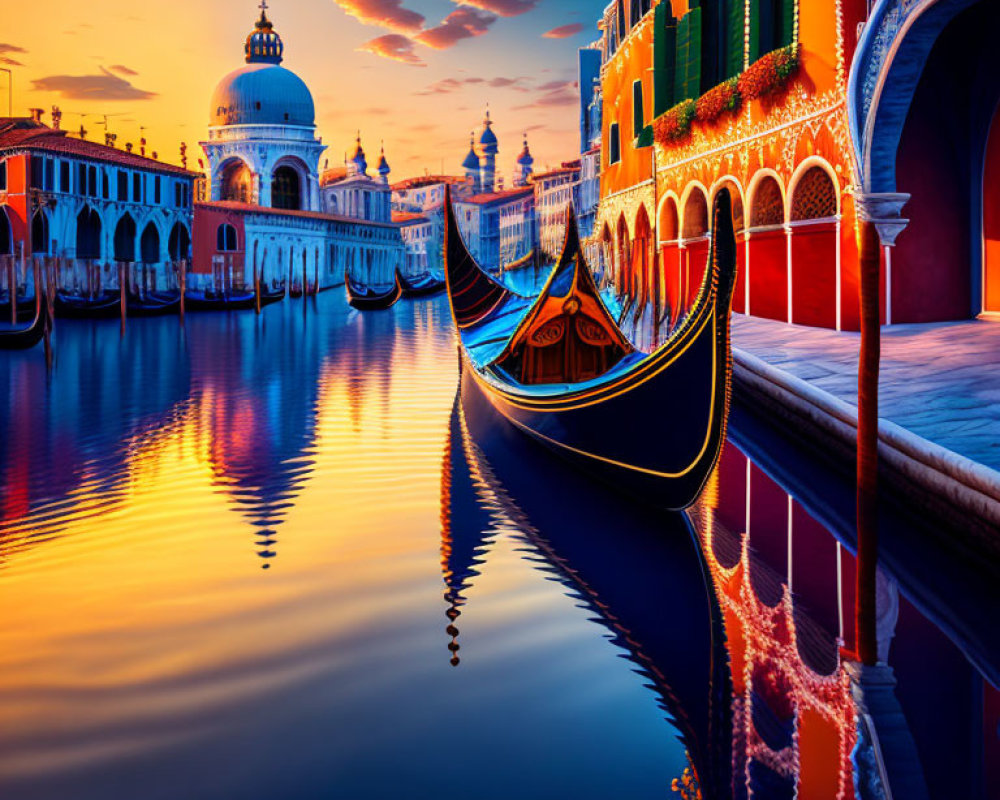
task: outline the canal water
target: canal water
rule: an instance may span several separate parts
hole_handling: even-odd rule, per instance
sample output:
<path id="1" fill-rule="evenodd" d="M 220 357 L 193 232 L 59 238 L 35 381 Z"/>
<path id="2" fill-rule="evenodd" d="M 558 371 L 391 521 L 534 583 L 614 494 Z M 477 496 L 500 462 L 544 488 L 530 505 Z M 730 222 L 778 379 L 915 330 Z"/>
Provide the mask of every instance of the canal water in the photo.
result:
<path id="1" fill-rule="evenodd" d="M 6 800 L 116 798 L 491 798 L 852 797 L 859 711 L 840 655 L 854 643 L 850 487 L 814 454 L 800 454 L 736 399 L 721 465 L 698 502 L 687 514 L 665 514 L 609 493 L 521 437 L 470 414 L 457 395 L 457 358 L 446 298 L 400 303 L 388 312 L 358 314 L 337 291 L 251 313 L 130 321 L 123 339 L 115 322 L 58 322 L 54 371 L 46 375 L 41 351 L 0 356 L 0 796 Z M 987 797 L 997 788 L 998 728 L 996 600 L 988 571 L 924 546 L 918 523 L 887 511 L 881 605 L 897 687 L 889 694 L 907 724 L 887 748 L 917 770 L 932 797 Z"/>

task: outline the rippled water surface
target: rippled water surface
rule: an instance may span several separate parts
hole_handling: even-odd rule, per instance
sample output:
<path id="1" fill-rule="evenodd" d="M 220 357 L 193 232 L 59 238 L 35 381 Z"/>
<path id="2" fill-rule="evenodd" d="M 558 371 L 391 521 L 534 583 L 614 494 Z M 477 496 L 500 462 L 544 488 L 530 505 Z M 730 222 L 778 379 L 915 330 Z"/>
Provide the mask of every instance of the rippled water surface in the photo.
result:
<path id="1" fill-rule="evenodd" d="M 309 302 L 288 302 L 255 315 L 189 315 L 183 329 L 177 319 L 131 321 L 122 339 L 116 322 L 58 323 L 55 371 L 47 377 L 39 353 L 0 354 L 0 420 L 7 435 L 0 446 L 0 797 L 30 798 L 638 798 L 671 796 L 671 780 L 697 771 L 706 796 L 729 796 L 732 785 L 827 787 L 811 797 L 850 796 L 854 715 L 837 655 L 837 638 L 850 639 L 850 562 L 830 519 L 819 521 L 744 455 L 750 445 L 731 442 L 705 499 L 688 516 L 656 515 L 602 494 L 549 457 L 483 428 L 456 400 L 457 351 L 443 297 L 364 316 L 347 308 L 339 291 Z M 770 540 L 748 538 L 752 475 L 756 529 L 793 530 L 785 511 L 808 536 L 794 553 L 810 576 L 793 607 L 780 557 L 754 568 Z M 926 628 L 939 637 L 960 673 L 983 691 L 983 680 L 916 602 L 903 599 L 915 642 Z M 795 728 L 795 757 L 766 780 L 756 727 L 772 738 Z M 799 632 L 799 654 L 771 649 L 752 615 L 783 614 Z M 798 698 L 785 710 L 780 692 Z"/>

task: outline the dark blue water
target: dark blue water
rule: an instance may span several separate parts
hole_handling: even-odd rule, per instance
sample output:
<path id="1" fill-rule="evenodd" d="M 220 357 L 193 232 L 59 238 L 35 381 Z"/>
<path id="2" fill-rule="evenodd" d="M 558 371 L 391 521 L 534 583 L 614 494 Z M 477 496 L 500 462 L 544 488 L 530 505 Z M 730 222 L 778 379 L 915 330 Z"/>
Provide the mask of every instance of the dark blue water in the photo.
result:
<path id="1" fill-rule="evenodd" d="M 546 798 L 671 797 L 685 784 L 707 797 L 852 797 L 857 717 L 841 656 L 854 642 L 850 483 L 820 458 L 799 452 L 736 400 L 724 457 L 703 498 L 686 514 L 665 515 L 606 492 L 518 435 L 466 409 L 457 390 L 456 348 L 444 297 L 361 316 L 332 292 L 253 313 L 132 321 L 122 339 L 116 323 L 58 323 L 55 370 L 47 375 L 40 352 L 0 355 L 0 604 L 0 796 L 7 798 Z M 921 545 L 920 524 L 890 509 L 887 513 L 885 584 L 898 609 L 889 657 L 917 763 L 934 797 L 986 797 L 996 780 L 988 756 L 996 753 L 997 669 L 996 637 L 983 612 L 995 601 L 986 570 Z"/>

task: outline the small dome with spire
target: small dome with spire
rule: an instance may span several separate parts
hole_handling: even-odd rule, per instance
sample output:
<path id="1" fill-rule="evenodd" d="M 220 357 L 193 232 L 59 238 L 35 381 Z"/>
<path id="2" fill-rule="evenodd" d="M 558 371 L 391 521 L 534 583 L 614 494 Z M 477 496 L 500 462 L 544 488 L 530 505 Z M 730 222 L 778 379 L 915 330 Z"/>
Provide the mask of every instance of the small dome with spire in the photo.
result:
<path id="1" fill-rule="evenodd" d="M 498 151 L 498 141 L 496 136 L 492 130 L 492 123 L 489 110 L 487 108 L 484 120 L 484 128 L 479 141 L 485 153 L 494 154 Z"/>
<path id="2" fill-rule="evenodd" d="M 377 168 L 378 173 L 384 176 L 389 174 L 391 170 L 384 153 L 384 146 L 382 146 L 380 152 L 380 156 Z"/>
<path id="3" fill-rule="evenodd" d="M 534 160 L 530 152 L 526 133 L 524 133 L 523 148 L 517 159 L 517 163 L 522 166 L 532 167 Z"/>
<path id="4" fill-rule="evenodd" d="M 462 164 L 463 169 L 468 170 L 478 170 L 480 166 L 479 156 L 476 152 L 475 148 L 474 133 L 470 135 L 470 149 Z"/>
<path id="5" fill-rule="evenodd" d="M 274 30 L 271 22 L 266 15 L 267 4 L 266 0 L 262 0 L 260 19 L 256 22 L 254 30 L 246 37 L 245 48 L 246 63 L 251 64 L 257 63 L 274 64 L 280 64 L 283 59 L 283 43 L 280 37 Z"/>
<path id="6" fill-rule="evenodd" d="M 356 147 L 354 152 L 349 161 L 353 164 L 355 170 L 357 175 L 366 175 L 368 168 L 367 160 L 361 143 L 360 132 L 359 130 L 356 140 Z"/>

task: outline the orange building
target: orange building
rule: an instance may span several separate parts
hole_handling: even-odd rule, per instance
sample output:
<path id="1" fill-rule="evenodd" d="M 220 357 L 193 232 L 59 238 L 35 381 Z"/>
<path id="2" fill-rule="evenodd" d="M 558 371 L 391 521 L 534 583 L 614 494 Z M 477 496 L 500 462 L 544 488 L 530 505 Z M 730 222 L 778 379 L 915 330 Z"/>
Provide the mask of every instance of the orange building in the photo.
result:
<path id="1" fill-rule="evenodd" d="M 858 329 L 857 256 L 851 186 L 854 169 L 846 101 L 849 62 L 866 9 L 864 0 L 660 0 L 615 0 L 604 16 L 602 202 L 595 231 L 616 257 L 618 287 L 642 304 L 653 303 L 676 318 L 697 292 L 707 260 L 711 202 L 718 191 L 728 190 L 733 202 L 741 268 L 733 308 L 738 312 L 789 322 L 850 330 Z"/>

